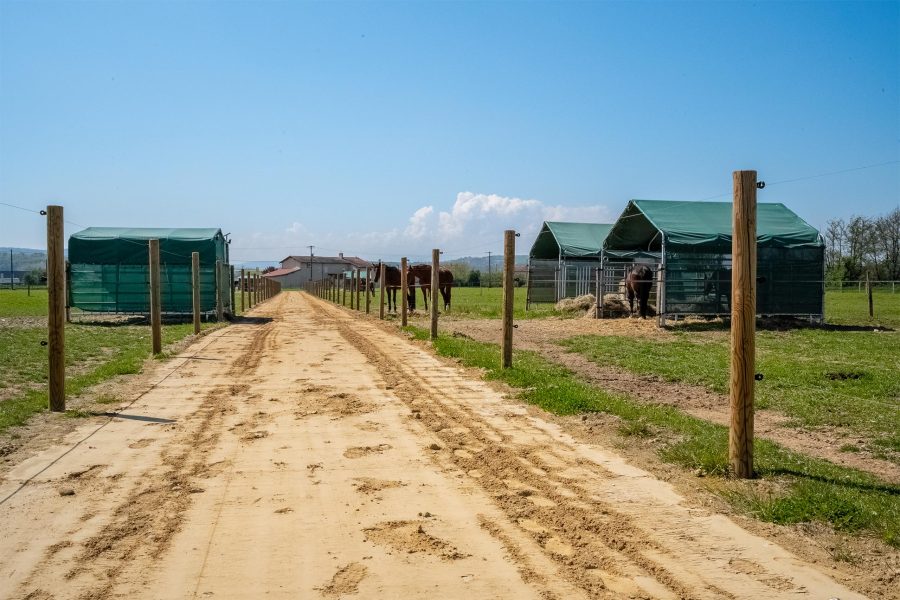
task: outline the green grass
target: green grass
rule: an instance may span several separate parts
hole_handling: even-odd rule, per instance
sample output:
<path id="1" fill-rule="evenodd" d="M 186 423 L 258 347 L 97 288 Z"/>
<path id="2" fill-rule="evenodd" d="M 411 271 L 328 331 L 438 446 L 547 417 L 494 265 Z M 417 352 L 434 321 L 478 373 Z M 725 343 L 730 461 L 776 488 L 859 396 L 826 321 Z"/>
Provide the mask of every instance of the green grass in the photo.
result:
<path id="1" fill-rule="evenodd" d="M 25 288 L 17 288 L 13 290 L 6 288 L 0 290 L 0 318 L 7 317 L 38 317 L 47 315 L 48 305 L 48 293 L 46 288 L 32 288 L 29 294 Z"/>
<path id="2" fill-rule="evenodd" d="M 892 293 L 890 288 L 878 289 L 873 292 L 873 306 L 874 318 L 870 320 L 868 316 L 868 304 L 867 295 L 854 289 L 848 289 L 841 291 L 830 290 L 826 291 L 825 304 L 826 322 L 839 325 L 875 326 L 900 329 L 900 286 L 896 293 Z"/>
<path id="3" fill-rule="evenodd" d="M 66 328 L 66 396 L 77 395 L 90 386 L 118 375 L 138 373 L 144 360 L 150 356 L 150 331 L 148 326 L 108 326 L 69 324 Z M 48 403 L 46 384 L 48 376 L 47 348 L 40 343 L 47 338 L 46 327 L 0 325 L 0 399 L 0 433 L 12 426 L 24 424 L 33 414 L 46 410 Z M 162 335 L 164 344 L 169 344 L 184 338 L 194 332 L 191 324 L 163 325 Z M 204 323 L 204 329 L 217 325 Z"/>
<path id="4" fill-rule="evenodd" d="M 756 384 L 756 405 L 760 408 L 773 408 L 792 418 L 797 425 L 842 427 L 871 439 L 875 451 L 884 448 L 900 453 L 900 333 L 848 332 L 817 329 L 800 329 L 786 332 L 761 331 L 757 333 L 757 372 L 764 374 L 764 379 Z M 671 339 L 649 339 L 619 336 L 580 336 L 561 343 L 598 364 L 619 366 L 636 373 L 659 376 L 667 380 L 705 386 L 720 393 L 727 393 L 729 384 L 729 344 L 725 335 L 710 336 L 687 332 L 676 332 Z"/>
<path id="5" fill-rule="evenodd" d="M 466 366 L 485 369 L 485 378 L 502 381 L 520 390 L 519 395 L 524 400 L 556 414 L 566 415 L 589 412 L 602 412 L 614 415 L 624 420 L 620 432 L 624 436 L 646 436 L 656 430 L 668 440 L 660 450 L 661 459 L 690 469 L 698 469 L 710 475 L 727 474 L 728 432 L 726 428 L 692 417 L 670 406 L 645 404 L 623 395 L 608 393 L 585 382 L 569 371 L 531 352 L 515 352 L 513 368 L 499 369 L 499 350 L 497 346 L 459 337 L 441 336 L 432 342 L 438 354 L 457 358 Z M 780 523 L 819 521 L 831 524 L 835 529 L 848 532 L 865 531 L 879 536 L 887 543 L 900 547 L 900 486 L 889 485 L 868 474 L 790 451 L 766 440 L 757 440 L 755 446 L 755 469 L 759 476 L 779 482 L 779 493 L 764 494 L 755 486 L 736 483 L 724 487 L 726 497 L 737 508 L 765 520 Z M 428 331 L 410 326 L 409 331 L 418 339 L 428 339 Z"/>
<path id="6" fill-rule="evenodd" d="M 451 309 L 449 313 L 444 313 L 441 300 L 441 313 L 454 318 L 500 318 L 502 309 L 502 288 L 483 288 L 459 287 L 453 288 L 451 302 Z M 514 319 L 523 319 L 539 318 L 551 316 L 564 316 L 560 312 L 555 310 L 553 304 L 533 304 L 527 312 L 525 308 L 526 288 L 515 288 L 514 301 Z M 416 290 L 416 306 L 420 314 L 424 309 L 424 302 L 421 290 Z M 380 293 L 377 288 L 375 295 L 371 302 L 371 311 L 377 313 L 380 300 Z M 343 305 L 349 308 L 350 304 L 350 292 Z M 361 294 L 360 298 L 364 311 L 365 303 L 365 295 Z M 397 299 L 400 303 L 400 296 L 399 291 Z M 341 305 L 341 296 L 337 303 Z"/>
<path id="7" fill-rule="evenodd" d="M 503 297 L 501 288 L 485 288 L 459 287 L 452 290 L 452 306 L 450 315 L 454 317 L 477 318 L 501 318 Z M 528 319 L 563 315 L 555 310 L 553 304 L 533 304 L 525 311 L 526 287 L 517 287 L 514 293 L 514 319 Z M 421 292 L 418 293 L 417 302 L 421 302 Z"/>

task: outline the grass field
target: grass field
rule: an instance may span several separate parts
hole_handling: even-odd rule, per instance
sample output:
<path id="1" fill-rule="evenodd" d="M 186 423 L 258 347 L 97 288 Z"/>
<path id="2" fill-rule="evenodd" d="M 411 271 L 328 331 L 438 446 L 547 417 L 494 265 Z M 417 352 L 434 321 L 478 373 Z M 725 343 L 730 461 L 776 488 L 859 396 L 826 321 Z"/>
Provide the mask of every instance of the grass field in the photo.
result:
<path id="1" fill-rule="evenodd" d="M 869 439 L 874 454 L 900 453 L 900 333 L 801 329 L 784 332 L 762 331 L 757 332 L 757 371 L 765 376 L 756 386 L 756 407 L 773 408 L 791 417 L 798 425 L 845 427 Z M 598 364 L 619 366 L 636 373 L 654 375 L 670 380 L 706 386 L 727 395 L 730 353 L 727 336 L 677 331 L 670 339 L 647 339 L 618 336 L 581 336 L 562 343 Z"/>
<path id="2" fill-rule="evenodd" d="M 502 288 L 489 288 L 459 287 L 452 290 L 451 310 L 448 315 L 457 318 L 501 318 Z M 527 319 L 565 315 L 554 309 L 554 305 L 548 304 L 533 305 L 527 312 L 525 308 L 526 288 L 515 289 L 514 304 L 514 319 Z M 417 290 L 416 297 L 416 306 L 419 311 L 424 310 L 423 296 L 421 290 Z M 378 289 L 371 302 L 371 310 L 377 312 L 380 298 Z M 349 292 L 343 305 L 350 307 Z M 361 295 L 363 308 L 365 305 L 365 296 Z M 398 292 L 398 303 L 401 296 Z"/>
<path id="3" fill-rule="evenodd" d="M 894 329 L 900 329 L 900 290 L 893 294 L 890 289 L 877 290 L 873 291 L 873 307 L 874 317 L 869 320 L 867 295 L 863 292 L 849 289 L 841 291 L 830 290 L 826 292 L 825 302 L 826 322 L 841 325 L 858 325 L 887 327 Z"/>
<path id="4" fill-rule="evenodd" d="M 874 318 L 870 320 L 868 316 L 868 307 L 866 295 L 855 290 L 828 291 L 825 298 L 826 322 L 833 324 L 900 328 L 900 292 L 892 294 L 889 289 L 876 291 L 874 295 Z M 451 316 L 459 318 L 501 318 L 502 288 L 479 288 L 459 287 L 453 289 Z M 514 312 L 514 319 L 542 318 L 549 316 L 572 316 L 571 313 L 563 313 L 556 310 L 553 304 L 533 304 L 525 311 L 526 288 L 520 287 L 515 289 Z M 376 294 L 371 301 L 371 310 L 377 311 L 379 298 L 377 289 Z M 422 293 L 418 290 L 416 300 L 419 311 L 424 307 Z M 344 305 L 350 307 L 349 292 Z"/>
<path id="5" fill-rule="evenodd" d="M 671 406 L 649 405 L 618 394 L 608 393 L 581 380 L 569 371 L 531 352 L 515 352 L 513 369 L 499 369 L 499 351 L 498 346 L 450 336 L 441 336 L 432 343 L 438 354 L 458 358 L 464 365 L 484 369 L 486 378 L 499 380 L 519 389 L 521 398 L 556 414 L 603 412 L 619 417 L 624 422 L 619 432 L 624 436 L 659 436 L 667 440 L 659 450 L 661 459 L 691 469 L 700 469 L 711 476 L 727 473 L 728 433 L 726 428 L 690 416 Z M 720 491 L 736 508 L 765 520 L 783 524 L 816 521 L 828 523 L 838 530 L 849 532 L 865 531 L 878 536 L 891 545 L 900 546 L 900 486 L 887 484 L 868 474 L 789 451 L 769 441 L 760 439 L 755 442 L 755 467 L 760 477 L 777 483 L 775 492 L 758 485 L 724 481 Z M 428 339 L 428 332 L 418 328 L 409 329 L 419 339 Z"/>
<path id="6" fill-rule="evenodd" d="M 47 348 L 40 343 L 48 338 L 46 326 L 42 321 L 47 312 L 47 290 L 32 290 L 30 298 L 24 289 L 0 290 L 0 433 L 12 426 L 24 424 L 32 414 L 46 409 L 48 403 L 46 387 L 48 369 Z M 66 326 L 66 395 L 74 396 L 90 386 L 118 375 L 138 372 L 144 360 L 150 356 L 150 331 L 147 325 L 105 325 L 72 323 Z M 162 325 L 163 345 L 173 343 L 192 334 L 193 330 L 191 323 Z M 203 323 L 202 328 L 216 327 L 215 323 Z"/>
<path id="7" fill-rule="evenodd" d="M 48 307 L 48 293 L 46 288 L 34 288 L 29 292 L 23 288 L 12 290 L 5 288 L 0 290 L 0 318 L 7 317 L 31 317 L 46 316 Z"/>

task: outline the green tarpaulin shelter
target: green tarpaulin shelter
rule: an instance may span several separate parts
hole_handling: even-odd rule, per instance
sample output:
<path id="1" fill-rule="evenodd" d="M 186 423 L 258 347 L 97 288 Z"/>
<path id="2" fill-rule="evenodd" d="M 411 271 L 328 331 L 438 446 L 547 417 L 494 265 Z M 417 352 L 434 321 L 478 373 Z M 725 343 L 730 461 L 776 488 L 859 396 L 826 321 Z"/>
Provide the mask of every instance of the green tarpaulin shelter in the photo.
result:
<path id="1" fill-rule="evenodd" d="M 536 259 L 545 260 L 558 260 L 562 258 L 590 258 L 599 259 L 605 238 L 613 226 L 609 224 L 579 223 L 569 222 L 548 222 L 543 223 L 542 227 L 531 248 L 529 256 Z"/>
<path id="2" fill-rule="evenodd" d="M 610 231 L 604 243 L 604 264 L 633 259 L 637 253 L 658 256 L 664 275 L 659 303 L 664 314 L 726 314 L 730 313 L 731 276 L 732 202 L 711 202 L 632 200 Z M 824 304 L 824 243 L 818 231 L 781 203 L 759 203 L 757 207 L 757 313 L 763 315 L 796 315 L 822 319 Z"/>
<path id="3" fill-rule="evenodd" d="M 555 302 L 564 297 L 572 297 L 593 292 L 594 271 L 599 267 L 603 242 L 613 225 L 603 224 L 547 221 L 542 226 L 529 252 L 529 270 L 527 294 L 527 303 L 538 302 Z"/>
<path id="4" fill-rule="evenodd" d="M 217 292 L 227 313 L 231 311 L 231 279 L 226 240 L 219 228 L 128 228 L 92 227 L 71 235 L 68 246 L 69 276 L 69 306 L 92 312 L 128 313 L 149 313 L 149 240 L 158 239 L 160 243 L 160 265 L 161 305 L 163 313 L 192 313 L 191 263 L 193 252 L 198 252 L 200 261 L 200 296 L 202 312 L 215 312 Z M 218 278 L 216 271 L 217 262 L 224 267 Z"/>
<path id="5" fill-rule="evenodd" d="M 632 200 L 606 237 L 604 248 L 611 251 L 660 251 L 664 239 L 668 248 L 703 249 L 731 249 L 732 213 L 732 202 L 699 202 L 644 200 Z M 792 248 L 797 247 L 823 247 L 819 232 L 781 203 L 759 203 L 757 207 L 757 227 L 758 247 Z"/>

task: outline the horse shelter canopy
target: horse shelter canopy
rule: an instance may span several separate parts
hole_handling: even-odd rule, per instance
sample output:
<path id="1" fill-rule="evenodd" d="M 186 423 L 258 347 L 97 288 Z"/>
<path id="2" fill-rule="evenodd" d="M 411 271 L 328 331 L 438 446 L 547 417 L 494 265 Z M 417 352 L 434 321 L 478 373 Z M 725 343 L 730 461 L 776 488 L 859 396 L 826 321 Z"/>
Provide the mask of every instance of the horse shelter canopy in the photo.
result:
<path id="1" fill-rule="evenodd" d="M 534 302 L 555 302 L 564 297 L 572 297 L 591 292 L 593 288 L 593 276 L 600 264 L 603 243 L 612 225 L 606 224 L 546 221 L 542 226 L 530 250 L 527 297 L 527 304 Z"/>
<path id="2" fill-rule="evenodd" d="M 664 273 L 664 286 L 661 301 L 663 314 L 729 314 L 731 296 L 732 202 L 631 200 L 604 241 L 604 265 L 616 260 L 631 261 L 638 253 L 657 254 Z M 757 313 L 761 315 L 792 315 L 822 318 L 824 306 L 824 243 L 818 231 L 781 203 L 759 203 L 757 207 Z"/>
<path id="3" fill-rule="evenodd" d="M 149 313 L 149 240 L 158 239 L 160 248 L 160 279 L 162 311 L 166 313 L 192 313 L 192 252 L 199 252 L 201 312 L 214 312 L 217 292 L 227 311 L 231 305 L 231 280 L 226 241 L 220 228 L 133 228 L 91 227 L 70 236 L 68 247 L 68 258 L 70 265 L 69 301 L 71 306 L 87 311 L 125 313 Z M 224 272 L 216 274 L 216 264 L 221 264 Z"/>
<path id="4" fill-rule="evenodd" d="M 554 222 L 546 221 L 543 225 L 530 250 L 530 258 L 541 260 L 558 260 L 562 258 L 599 258 L 605 238 L 613 226 L 609 224 L 579 223 L 571 222 Z"/>
<path id="5" fill-rule="evenodd" d="M 611 251 L 659 250 L 664 237 L 667 249 L 683 248 L 725 249 L 730 252 L 732 241 L 732 202 L 699 202 L 644 200 L 632 200 L 606 237 L 604 248 Z M 781 203 L 759 203 L 757 207 L 757 233 L 758 247 L 775 247 L 786 248 L 823 246 L 818 231 Z"/>

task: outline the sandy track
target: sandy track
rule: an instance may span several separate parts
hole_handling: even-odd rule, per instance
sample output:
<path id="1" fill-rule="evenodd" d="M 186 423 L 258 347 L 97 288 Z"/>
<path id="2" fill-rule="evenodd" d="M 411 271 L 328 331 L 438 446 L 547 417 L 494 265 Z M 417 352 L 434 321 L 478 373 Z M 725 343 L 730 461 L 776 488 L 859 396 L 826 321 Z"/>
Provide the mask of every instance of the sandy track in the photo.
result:
<path id="1" fill-rule="evenodd" d="M 411 343 L 336 308 L 299 293 L 284 293 L 253 311 L 258 320 L 231 326 L 192 345 L 181 358 L 157 367 L 159 384 L 98 431 L 96 422 L 81 428 L 59 445 L 16 466 L 0 486 L 0 529 L 0 598 L 252 598 L 628 598 L 860 598 L 784 550 L 739 528 L 726 518 L 687 506 L 671 487 L 601 447 L 579 443 L 483 383 L 470 378 Z M 92 432 L 91 436 L 61 458 L 62 453 Z"/>

